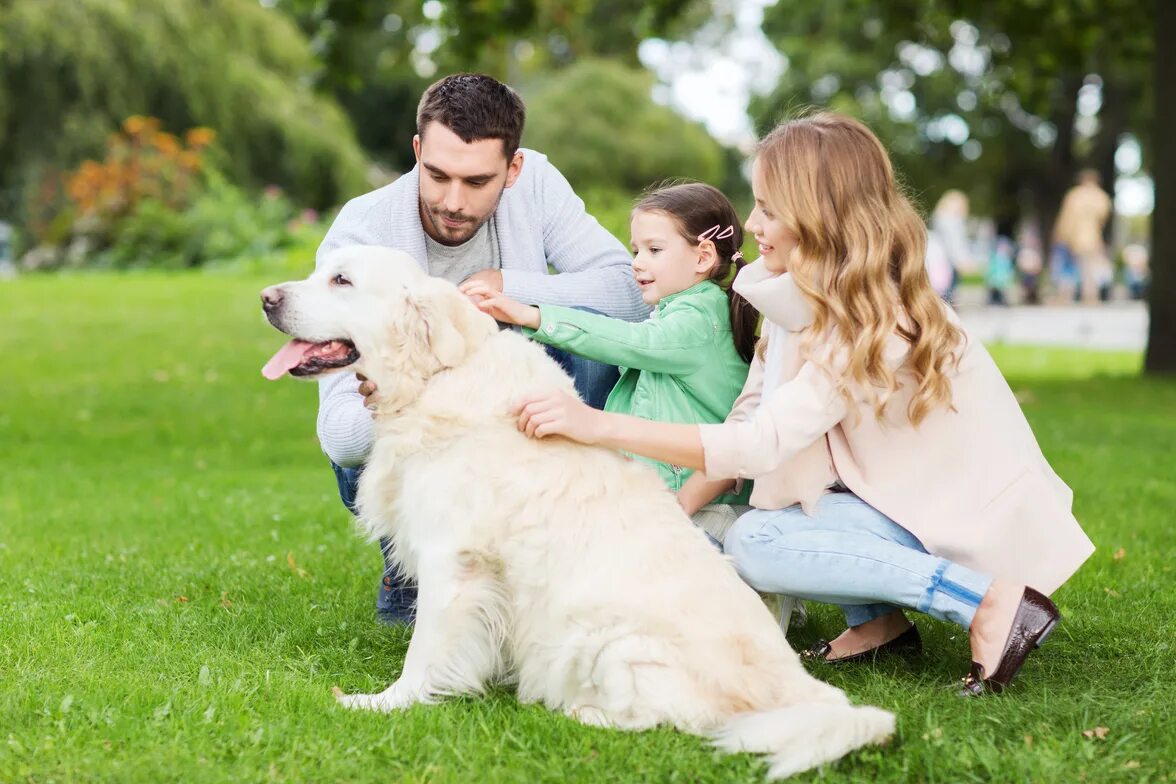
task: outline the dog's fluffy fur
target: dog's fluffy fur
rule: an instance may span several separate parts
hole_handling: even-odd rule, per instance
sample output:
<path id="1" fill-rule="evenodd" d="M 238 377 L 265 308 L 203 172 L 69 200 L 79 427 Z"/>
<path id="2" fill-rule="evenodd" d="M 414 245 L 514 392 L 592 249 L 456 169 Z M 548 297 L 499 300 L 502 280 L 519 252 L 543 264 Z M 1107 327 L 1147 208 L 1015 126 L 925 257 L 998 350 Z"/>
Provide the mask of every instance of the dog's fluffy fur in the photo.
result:
<path id="1" fill-rule="evenodd" d="M 884 742 L 894 731 L 894 715 L 877 708 L 852 706 L 842 691 L 808 676 L 760 599 L 693 525 L 653 471 L 612 451 L 555 438 L 533 440 L 518 432 L 511 404 L 529 392 L 557 389 L 575 394 L 570 378 L 539 347 L 513 331 L 501 331 L 450 284 L 428 276 L 405 253 L 361 245 L 335 251 L 311 278 L 271 288 L 270 320 L 279 330 L 305 341 L 349 340 L 359 351 L 356 369 L 378 385 L 377 440 L 359 487 L 360 519 L 369 536 L 391 539 L 397 564 L 420 584 L 416 622 L 402 674 L 381 694 L 336 694 L 347 708 L 389 711 L 448 695 L 480 693 L 490 681 L 513 680 L 520 701 L 538 702 L 587 724 L 635 730 L 666 724 L 713 739 L 722 750 L 769 753 L 772 777 L 782 777 L 831 761 L 863 745 Z"/>

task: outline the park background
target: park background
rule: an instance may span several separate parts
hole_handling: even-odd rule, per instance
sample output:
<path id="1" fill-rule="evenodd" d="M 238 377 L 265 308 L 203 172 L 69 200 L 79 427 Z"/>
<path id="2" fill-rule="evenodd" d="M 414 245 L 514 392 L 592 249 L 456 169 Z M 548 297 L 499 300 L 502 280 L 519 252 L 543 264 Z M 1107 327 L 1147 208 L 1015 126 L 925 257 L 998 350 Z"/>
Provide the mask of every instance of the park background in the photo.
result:
<path id="1" fill-rule="evenodd" d="M 263 383 L 257 370 L 282 340 L 262 321 L 256 293 L 265 284 L 305 275 L 337 206 L 409 169 L 416 102 L 432 79 L 459 70 L 487 71 L 517 87 L 529 107 L 524 143 L 549 155 L 601 222 L 624 241 L 633 197 L 656 181 L 685 176 L 718 185 L 746 212 L 746 162 L 757 135 L 805 106 L 828 107 L 863 118 L 887 144 L 911 196 L 926 214 L 952 188 L 968 195 L 970 259 L 956 301 L 1004 369 L 1052 464 L 1075 491 L 1075 512 L 1100 549 L 1056 598 L 1067 620 L 1005 698 L 960 703 L 949 686 L 968 668 L 966 639 L 957 629 L 920 619 L 927 650 L 919 660 L 852 669 L 817 666 L 817 675 L 900 715 L 892 745 L 854 755 L 824 772 L 828 781 L 1171 781 L 1176 750 L 1170 665 L 1176 632 L 1171 511 L 1176 508 L 1176 167 L 1169 136 L 1176 104 L 1176 4 L 1161 0 L 657 0 L 653 2 L 508 0 L 3 0 L 0 4 L 0 381 L 0 781 L 601 781 L 760 781 L 763 769 L 752 756 L 719 757 L 698 740 L 666 731 L 629 735 L 588 730 L 536 707 L 516 707 L 507 690 L 393 716 L 358 716 L 334 708 L 329 689 L 381 690 L 399 668 L 408 635 L 371 621 L 379 554 L 355 535 L 313 434 L 314 386 Z M 1010 307 L 989 306 L 987 267 L 997 233 L 1037 237 L 1042 255 L 1063 195 L 1083 168 L 1098 170 L 1117 207 L 1107 231 L 1116 273 L 1107 302 L 1090 308 L 1053 300 L 1044 274 L 1041 306 L 1022 305 L 1019 284 L 1009 284 Z M 1145 302 L 1129 297 L 1122 251 L 1141 247 L 1151 263 Z M 796 647 L 838 631 L 836 612 L 822 607 L 790 638 Z"/>

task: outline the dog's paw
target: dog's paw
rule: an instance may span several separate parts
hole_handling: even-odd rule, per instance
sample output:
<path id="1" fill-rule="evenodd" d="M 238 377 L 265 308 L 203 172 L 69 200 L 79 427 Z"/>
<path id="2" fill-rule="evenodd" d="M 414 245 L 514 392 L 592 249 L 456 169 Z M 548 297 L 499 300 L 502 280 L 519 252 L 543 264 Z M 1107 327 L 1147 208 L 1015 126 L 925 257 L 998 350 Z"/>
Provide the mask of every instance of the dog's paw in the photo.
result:
<path id="1" fill-rule="evenodd" d="M 394 686 L 379 694 L 346 694 L 336 685 L 332 690 L 333 695 L 338 703 L 345 708 L 352 710 L 364 710 L 378 712 L 388 712 L 405 709 L 416 701 L 412 697 L 398 693 Z"/>

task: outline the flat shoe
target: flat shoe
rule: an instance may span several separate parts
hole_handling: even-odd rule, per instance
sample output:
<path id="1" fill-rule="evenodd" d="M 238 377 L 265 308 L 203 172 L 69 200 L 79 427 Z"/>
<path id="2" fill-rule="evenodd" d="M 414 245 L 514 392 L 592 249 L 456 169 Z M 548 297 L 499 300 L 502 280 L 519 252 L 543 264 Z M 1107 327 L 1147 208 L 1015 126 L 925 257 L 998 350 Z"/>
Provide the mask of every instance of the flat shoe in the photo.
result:
<path id="1" fill-rule="evenodd" d="M 838 664 L 861 661 L 873 658 L 882 653 L 916 653 L 922 650 L 921 639 L 917 627 L 912 623 L 904 632 L 897 637 L 874 648 L 855 654 L 834 659 L 827 658 L 831 650 L 831 643 L 826 640 L 818 640 L 810 647 L 800 652 L 801 657 L 805 659 L 823 661 L 830 664 Z"/>
<path id="2" fill-rule="evenodd" d="M 1060 620 L 1060 611 L 1049 598 L 1030 587 L 1026 587 L 1015 617 L 999 663 L 991 677 L 985 677 L 984 667 L 973 660 L 970 672 L 962 679 L 963 685 L 959 696 L 971 697 L 979 696 L 988 691 L 997 694 L 1001 693 L 1018 673 L 1030 653 L 1045 642 Z"/>

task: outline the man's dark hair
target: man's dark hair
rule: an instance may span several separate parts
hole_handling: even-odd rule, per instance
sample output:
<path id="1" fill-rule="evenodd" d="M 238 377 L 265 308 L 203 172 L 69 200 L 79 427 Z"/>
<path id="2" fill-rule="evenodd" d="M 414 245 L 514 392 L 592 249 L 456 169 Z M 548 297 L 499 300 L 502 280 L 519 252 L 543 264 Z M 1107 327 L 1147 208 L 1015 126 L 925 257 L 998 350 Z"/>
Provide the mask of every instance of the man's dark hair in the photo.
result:
<path id="1" fill-rule="evenodd" d="M 519 148 L 525 120 L 525 107 L 517 93 L 506 85 L 487 75 L 472 73 L 464 73 L 448 76 L 432 84 L 423 95 L 417 109 L 417 132 L 423 140 L 425 129 L 434 120 L 448 128 L 466 143 L 487 139 L 498 139 L 502 141 L 506 157 L 510 159 Z"/>

